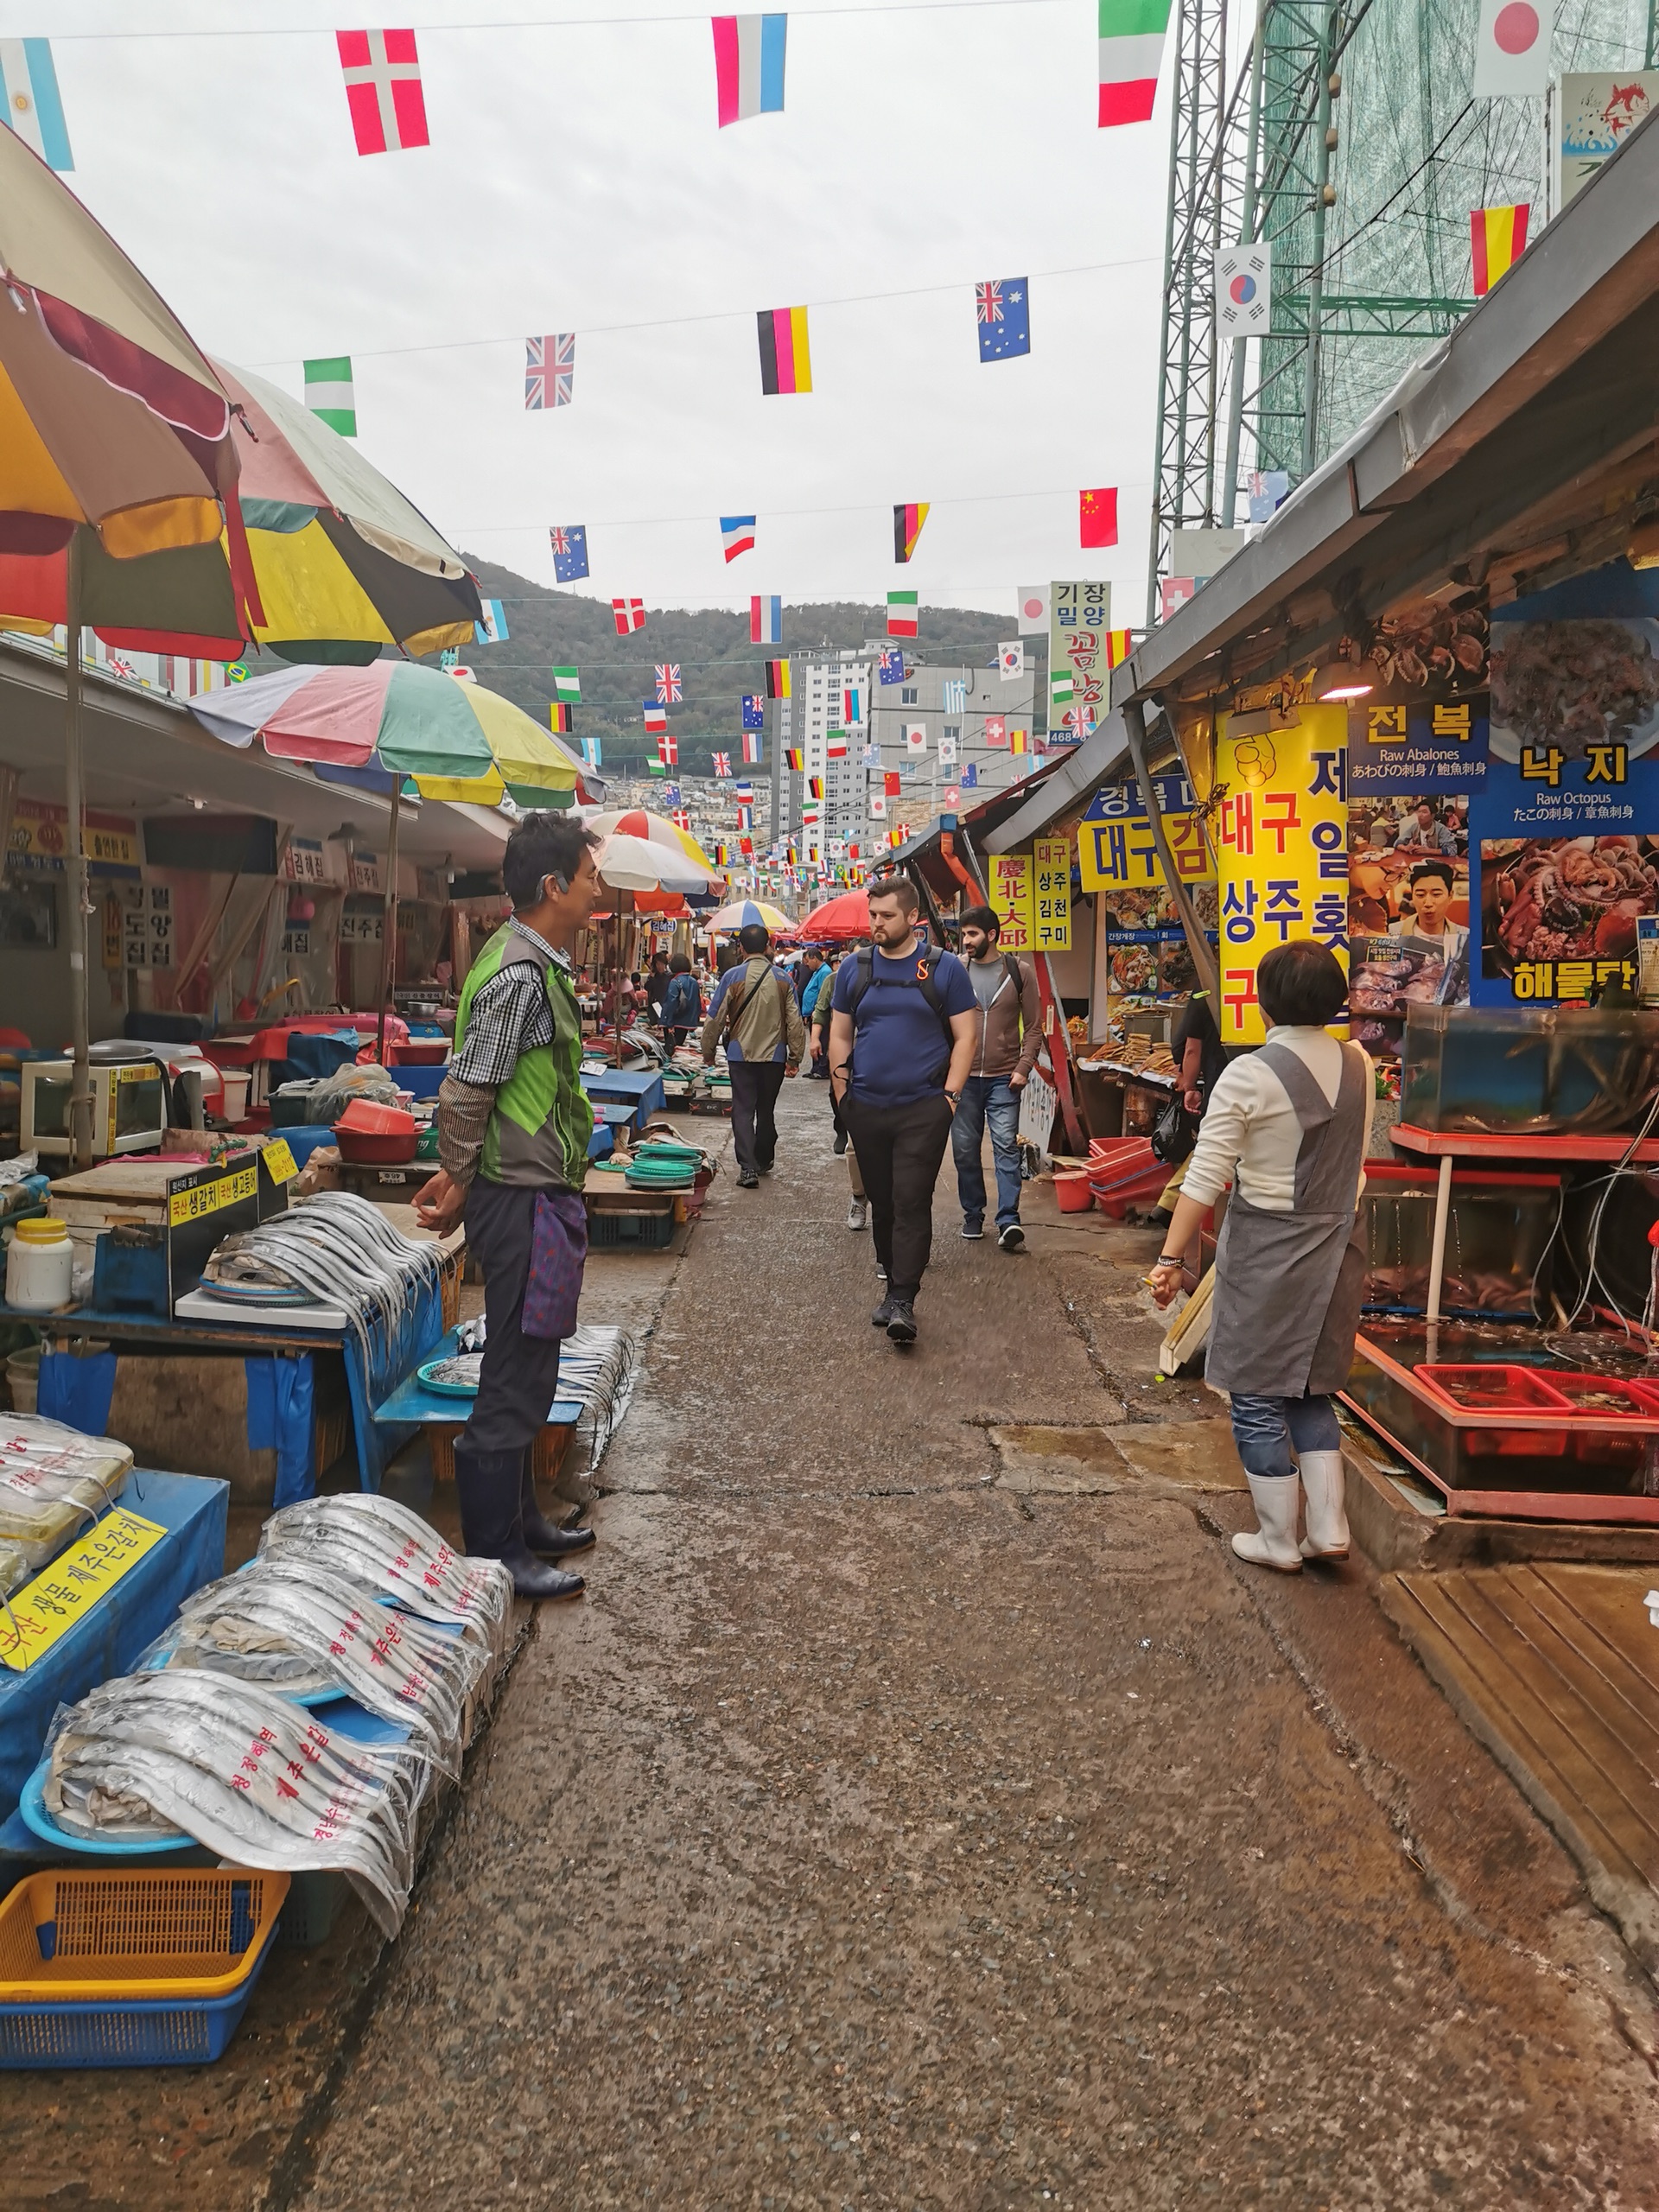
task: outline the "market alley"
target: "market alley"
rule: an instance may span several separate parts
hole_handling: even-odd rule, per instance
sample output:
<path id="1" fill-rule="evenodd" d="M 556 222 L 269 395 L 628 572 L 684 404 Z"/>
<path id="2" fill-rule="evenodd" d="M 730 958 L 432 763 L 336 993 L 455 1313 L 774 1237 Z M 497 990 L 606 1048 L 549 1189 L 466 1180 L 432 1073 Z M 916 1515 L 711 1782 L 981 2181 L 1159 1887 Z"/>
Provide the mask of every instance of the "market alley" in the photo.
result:
<path id="1" fill-rule="evenodd" d="M 1609 2207 L 1652 2202 L 1655 2018 L 1649 1994 L 1558 1847 L 1446 1707 L 1378 1613 L 1360 1566 L 1287 1582 L 1238 1567 L 1221 1538 L 1248 1513 L 1216 1401 L 1179 1384 L 1167 1403 L 1147 1380 L 1155 1335 L 1137 1287 L 1151 1233 L 1122 1230 L 1109 1260 L 1035 1206 L 1029 1255 L 959 1243 L 943 1185 L 923 1344 L 905 1356 L 869 1329 L 870 1241 L 844 1230 L 845 1186 L 818 1085 L 785 1085 L 779 1173 L 753 1194 L 724 1173 L 683 1259 L 663 1274 L 640 1391 L 606 1459 L 587 1602 L 540 1611 L 410 1919 L 324 2099 L 267 2139 L 272 2201 L 339 2212 L 366 2206 L 1055 2206 Z M 611 1319 L 630 1297 L 620 1262 L 594 1285 Z"/>

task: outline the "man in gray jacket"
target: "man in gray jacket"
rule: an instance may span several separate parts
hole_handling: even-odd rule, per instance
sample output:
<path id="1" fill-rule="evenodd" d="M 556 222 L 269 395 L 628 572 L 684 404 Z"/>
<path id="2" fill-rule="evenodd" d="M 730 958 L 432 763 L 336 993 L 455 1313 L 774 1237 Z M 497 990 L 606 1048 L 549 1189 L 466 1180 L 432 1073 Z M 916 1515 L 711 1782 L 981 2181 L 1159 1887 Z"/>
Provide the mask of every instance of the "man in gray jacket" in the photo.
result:
<path id="1" fill-rule="evenodd" d="M 763 925 L 752 923 L 740 931 L 738 942 L 746 959 L 727 969 L 701 1032 L 701 1049 L 705 1064 L 713 1065 L 717 1047 L 724 1045 L 731 1081 L 734 1145 L 739 1169 L 739 1188 L 755 1189 L 760 1176 L 772 1173 L 777 1141 L 774 1110 L 785 1072 L 798 1070 L 805 1049 L 805 1033 L 796 995 L 785 974 L 770 959 L 770 935 Z"/>
<path id="2" fill-rule="evenodd" d="M 979 1027 L 969 1077 L 963 1086 L 950 1132 L 965 1239 L 982 1238 L 986 1201 L 982 1147 L 985 1126 L 990 1128 L 997 1190 L 996 1229 L 1000 1249 L 1017 1252 L 1025 1242 L 1020 1221 L 1020 1173 L 1018 1135 L 1020 1096 L 1035 1064 L 1042 1039 L 1039 989 L 1033 964 L 999 950 L 1000 921 L 990 907 L 982 906 L 967 910 L 960 923 L 961 953 L 977 1001 Z"/>

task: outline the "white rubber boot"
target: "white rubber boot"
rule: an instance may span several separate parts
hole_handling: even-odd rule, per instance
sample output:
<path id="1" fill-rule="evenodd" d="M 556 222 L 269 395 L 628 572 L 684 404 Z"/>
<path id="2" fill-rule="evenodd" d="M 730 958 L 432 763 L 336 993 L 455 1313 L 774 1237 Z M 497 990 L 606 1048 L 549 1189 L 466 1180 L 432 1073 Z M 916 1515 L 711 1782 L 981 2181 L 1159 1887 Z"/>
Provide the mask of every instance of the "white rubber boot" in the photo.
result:
<path id="1" fill-rule="evenodd" d="M 1349 1554 L 1351 1537 L 1344 1508 L 1344 1465 L 1340 1450 L 1303 1452 L 1300 1456 L 1300 1477 L 1306 1497 L 1306 1536 L 1300 1548 L 1306 1559 L 1344 1559 Z"/>
<path id="2" fill-rule="evenodd" d="M 1300 1485 L 1295 1475 L 1281 1478 L 1263 1478 L 1247 1473 L 1247 1480 L 1260 1525 L 1258 1531 L 1236 1534 L 1231 1540 L 1233 1551 L 1244 1560 L 1286 1573 L 1300 1572 L 1303 1558 L 1297 1543 L 1296 1529 Z"/>

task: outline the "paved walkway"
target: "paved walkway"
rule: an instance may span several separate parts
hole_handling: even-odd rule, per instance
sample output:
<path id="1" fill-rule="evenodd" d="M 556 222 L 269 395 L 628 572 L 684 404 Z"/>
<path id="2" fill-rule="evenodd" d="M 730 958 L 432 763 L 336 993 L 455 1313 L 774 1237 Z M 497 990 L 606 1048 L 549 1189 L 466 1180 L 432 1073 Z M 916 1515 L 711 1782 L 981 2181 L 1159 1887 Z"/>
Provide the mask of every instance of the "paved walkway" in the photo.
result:
<path id="1" fill-rule="evenodd" d="M 820 1088 L 787 1086 L 780 1172 L 753 1195 L 725 1177 L 661 1300 L 640 1393 L 605 1465 L 589 1600 L 541 1616 L 293 2200 L 321 2212 L 365 2207 L 1617 2207 L 1654 2203 L 1656 2018 L 1649 1991 L 1582 1895 L 1573 1870 L 1382 1624 L 1361 1569 L 1285 1583 L 1236 1568 L 1221 1537 L 1243 1514 L 1203 1393 L 1157 1402 L 1133 1364 L 1154 1334 L 1133 1289 L 1145 1236 L 1087 1241 L 1054 1224 L 1020 1260 L 958 1241 L 942 1184 L 939 1249 L 907 1358 L 869 1330 L 870 1242 L 849 1233 Z"/>

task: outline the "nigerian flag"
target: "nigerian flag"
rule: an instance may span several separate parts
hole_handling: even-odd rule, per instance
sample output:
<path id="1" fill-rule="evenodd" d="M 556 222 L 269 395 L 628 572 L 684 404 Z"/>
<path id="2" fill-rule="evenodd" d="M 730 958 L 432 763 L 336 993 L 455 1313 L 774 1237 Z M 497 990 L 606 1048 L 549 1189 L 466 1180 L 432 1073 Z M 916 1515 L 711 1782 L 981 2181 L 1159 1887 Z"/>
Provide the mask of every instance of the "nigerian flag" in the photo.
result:
<path id="1" fill-rule="evenodd" d="M 556 666 L 551 670 L 556 696 L 562 701 L 580 702 L 581 696 L 578 669 L 575 666 Z"/>
<path id="2" fill-rule="evenodd" d="M 304 360 L 304 405 L 341 436 L 356 437 L 357 432 L 352 365 L 349 356 Z"/>

